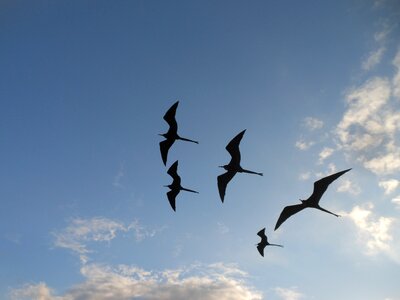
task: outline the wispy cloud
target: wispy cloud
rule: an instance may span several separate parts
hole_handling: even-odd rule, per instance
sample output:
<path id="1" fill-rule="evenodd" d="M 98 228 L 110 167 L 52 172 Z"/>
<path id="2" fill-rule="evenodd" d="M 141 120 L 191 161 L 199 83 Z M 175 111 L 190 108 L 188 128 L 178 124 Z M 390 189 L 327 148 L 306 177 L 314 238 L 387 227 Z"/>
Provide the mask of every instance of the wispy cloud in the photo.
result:
<path id="1" fill-rule="evenodd" d="M 368 71 L 370 70 L 381 62 L 383 55 L 386 49 L 384 46 L 380 47 L 376 50 L 369 53 L 368 57 L 362 62 L 362 69 Z"/>
<path id="2" fill-rule="evenodd" d="M 134 266 L 120 265 L 116 267 L 94 264 L 83 265 L 81 272 L 84 278 L 83 282 L 73 286 L 62 295 L 57 296 L 45 283 L 26 285 L 11 291 L 10 296 L 13 300 L 31 299 L 52 300 L 87 300 L 91 299 L 102 300 L 109 300 L 113 299 L 124 300 L 138 299 L 155 300 L 171 299 L 178 300 L 226 300 L 230 299 L 241 300 L 253 300 L 262 299 L 262 294 L 246 282 L 247 274 L 234 265 L 218 263 L 207 265 L 196 264 L 185 268 L 164 270 L 165 271 L 148 271 Z"/>
<path id="3" fill-rule="evenodd" d="M 310 130 L 314 130 L 319 129 L 323 127 L 324 123 L 322 120 L 316 118 L 310 117 L 306 117 L 303 121 L 304 126 Z"/>
<path id="4" fill-rule="evenodd" d="M 304 294 L 300 293 L 296 287 L 288 288 L 276 287 L 275 290 L 276 293 L 281 299 L 286 300 L 298 300 L 304 298 Z"/>
<path id="5" fill-rule="evenodd" d="M 124 164 L 121 164 L 116 175 L 114 176 L 113 185 L 115 187 L 119 188 L 123 187 L 122 182 L 121 184 L 122 179 L 124 176 L 125 175 Z"/>
<path id="6" fill-rule="evenodd" d="M 310 172 L 304 172 L 306 173 L 302 173 L 299 175 L 299 179 L 302 180 L 306 180 L 310 178 L 311 174 Z"/>
<path id="7" fill-rule="evenodd" d="M 357 195 L 360 194 L 361 190 L 361 188 L 356 184 L 350 180 L 349 179 L 346 179 L 342 180 L 340 185 L 338 186 L 337 191 L 340 192 L 345 192 L 349 193 L 353 195 Z"/>
<path id="8" fill-rule="evenodd" d="M 309 141 L 309 142 L 302 140 L 298 140 L 300 141 L 296 141 L 295 146 L 297 148 L 301 150 L 305 150 L 309 149 L 313 144 L 314 146 L 314 142 L 313 141 Z"/>
<path id="9" fill-rule="evenodd" d="M 379 181 L 378 185 L 385 190 L 384 194 L 388 195 L 395 191 L 399 186 L 400 185 L 400 181 L 395 179 L 391 179 L 387 180 L 383 180 Z"/>
<path id="10" fill-rule="evenodd" d="M 326 159 L 333 154 L 335 150 L 333 149 L 334 148 L 324 147 L 322 151 L 319 154 L 319 164 L 322 164 L 325 159 Z"/>
<path id="11" fill-rule="evenodd" d="M 218 230 L 219 233 L 222 234 L 226 234 L 230 231 L 229 227 L 222 222 L 217 222 Z"/>
<path id="12" fill-rule="evenodd" d="M 90 219 L 84 219 L 78 218 L 72 219 L 67 227 L 60 231 L 56 231 L 52 233 L 55 239 L 54 242 L 54 246 L 68 249 L 79 255 L 82 263 L 87 263 L 88 259 L 88 254 L 92 251 L 88 249 L 88 244 L 95 242 L 109 242 L 115 238 L 118 231 L 126 232 L 133 231 L 137 242 L 147 237 L 150 237 L 156 234 L 157 230 L 149 230 L 140 224 L 138 220 L 135 220 L 127 226 L 120 222 L 101 217 L 95 217 Z"/>

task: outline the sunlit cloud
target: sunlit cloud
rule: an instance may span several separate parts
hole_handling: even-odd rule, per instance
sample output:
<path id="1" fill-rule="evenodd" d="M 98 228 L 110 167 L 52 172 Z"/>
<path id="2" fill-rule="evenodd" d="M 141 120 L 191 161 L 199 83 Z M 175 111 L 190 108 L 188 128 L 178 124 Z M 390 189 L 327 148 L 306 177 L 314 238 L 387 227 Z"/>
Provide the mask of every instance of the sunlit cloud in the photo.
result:
<path id="1" fill-rule="evenodd" d="M 396 98 L 400 99 L 400 50 L 399 50 L 396 55 L 393 61 L 394 62 L 392 62 L 396 69 L 396 73 L 393 78 L 392 82 L 393 86 L 393 94 Z"/>
<path id="2" fill-rule="evenodd" d="M 391 202 L 395 205 L 396 209 L 400 209 L 400 195 L 396 197 L 391 200 Z"/>
<path id="3" fill-rule="evenodd" d="M 361 190 L 361 188 L 356 184 L 350 180 L 349 179 L 346 179 L 342 180 L 340 185 L 338 186 L 337 191 L 340 192 L 345 192 L 349 193 L 353 195 L 357 195 L 360 194 Z"/>
<path id="4" fill-rule="evenodd" d="M 109 242 L 114 239 L 119 231 L 124 232 L 133 231 L 137 242 L 147 237 L 151 237 L 156 234 L 157 230 L 149 230 L 140 224 L 138 220 L 135 220 L 127 226 L 120 222 L 101 217 L 95 217 L 90 219 L 84 219 L 78 218 L 72 219 L 67 227 L 60 231 L 56 231 L 52 233 L 54 237 L 54 246 L 68 249 L 79 255 L 82 263 L 87 263 L 88 259 L 88 254 L 92 252 L 88 247 L 88 244 L 95 242 Z"/>
<path id="5" fill-rule="evenodd" d="M 319 163 L 322 164 L 325 159 L 326 159 L 334 153 L 334 149 L 333 148 L 325 147 L 319 154 Z"/>
<path id="6" fill-rule="evenodd" d="M 299 175 L 299 179 L 302 180 L 306 180 L 310 178 L 311 174 L 311 172 L 304 172 L 306 173 L 302 173 Z"/>
<path id="7" fill-rule="evenodd" d="M 391 194 L 393 192 L 399 187 L 400 183 L 400 181 L 395 179 L 391 179 L 387 180 L 382 180 L 378 182 L 379 187 L 383 188 L 385 192 L 383 192 L 387 195 Z"/>
<path id="8" fill-rule="evenodd" d="M 374 206 L 372 203 L 368 203 L 363 206 L 356 205 L 349 213 L 343 213 L 342 215 L 351 219 L 356 227 L 358 234 L 358 239 L 363 248 L 363 252 L 367 255 L 371 256 L 379 254 L 385 254 L 400 264 L 399 245 L 399 241 L 395 240 L 393 233 L 395 227 L 396 219 L 391 217 L 377 216 L 374 212 Z"/>
<path id="9" fill-rule="evenodd" d="M 305 150 L 309 149 L 313 144 L 314 146 L 314 142 L 313 141 L 309 141 L 309 142 L 302 140 L 298 140 L 300 141 L 296 141 L 295 146 L 297 148 L 304 151 Z"/>
<path id="10" fill-rule="evenodd" d="M 281 299 L 286 300 L 298 300 L 304 298 L 304 294 L 303 294 L 298 291 L 296 287 L 288 288 L 276 287 L 275 290 L 276 293 Z"/>
<path id="11" fill-rule="evenodd" d="M 101 300 L 129 300 L 133 299 L 160 300 L 166 299 L 183 300 L 191 299 L 196 300 L 262 300 L 262 294 L 247 283 L 246 279 L 247 274 L 234 265 L 218 263 L 207 265 L 196 264 L 185 268 L 157 271 L 148 271 L 134 266 L 120 265 L 116 267 L 96 264 L 88 264 L 83 266 L 80 271 L 84 281 L 71 287 L 62 295 L 55 296 L 53 291 L 44 283 L 26 285 L 11 291 L 10 296 L 13 300 L 31 299 L 52 300 L 88 300 L 92 299 Z"/>

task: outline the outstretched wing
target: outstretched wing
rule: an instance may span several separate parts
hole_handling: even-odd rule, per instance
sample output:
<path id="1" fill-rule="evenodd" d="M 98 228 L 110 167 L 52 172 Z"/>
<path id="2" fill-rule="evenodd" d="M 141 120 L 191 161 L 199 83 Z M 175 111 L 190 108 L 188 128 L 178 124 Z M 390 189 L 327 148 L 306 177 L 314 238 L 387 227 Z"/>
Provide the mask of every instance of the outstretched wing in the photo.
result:
<path id="1" fill-rule="evenodd" d="M 166 165 L 168 154 L 168 152 L 170 148 L 174 142 L 175 141 L 171 139 L 167 139 L 159 143 L 161 156 L 163 161 L 164 165 Z"/>
<path id="2" fill-rule="evenodd" d="M 227 171 L 227 172 L 218 176 L 217 179 L 219 194 L 222 202 L 224 202 L 224 199 L 227 185 L 234 176 L 237 173 L 233 171 Z"/>
<path id="3" fill-rule="evenodd" d="M 175 182 L 175 180 L 179 180 L 180 182 L 180 178 L 177 172 L 178 164 L 178 160 L 174 162 L 170 167 L 167 172 L 174 180 Z"/>
<path id="4" fill-rule="evenodd" d="M 314 189 L 312 194 L 309 199 L 313 199 L 316 205 L 318 203 L 324 193 L 327 189 L 329 185 L 339 177 L 345 173 L 351 170 L 352 169 L 346 169 L 348 170 L 341 171 L 323 178 L 315 182 L 314 183 Z"/>
<path id="5" fill-rule="evenodd" d="M 172 191 L 167 192 L 167 196 L 170 204 L 173 210 L 176 211 L 176 207 L 175 203 L 176 197 L 179 193 L 179 190 L 170 190 Z"/>
<path id="6" fill-rule="evenodd" d="M 266 238 L 265 232 L 265 228 L 264 228 L 258 232 L 257 235 L 262 239 Z"/>
<path id="7" fill-rule="evenodd" d="M 234 163 L 239 164 L 241 159 L 240 151 L 239 149 L 239 145 L 244 134 L 246 130 L 244 130 L 237 135 L 230 141 L 226 147 L 227 152 L 228 151 L 232 158 L 230 163 Z"/>
<path id="8" fill-rule="evenodd" d="M 177 101 L 170 107 L 163 117 L 165 121 L 169 124 L 170 128 L 170 130 L 177 131 L 177 123 L 175 117 L 177 106 L 178 108 L 179 101 Z"/>
<path id="9" fill-rule="evenodd" d="M 264 257 L 264 249 L 266 245 L 260 243 L 260 244 L 257 245 L 257 249 L 261 256 Z"/>
<path id="10" fill-rule="evenodd" d="M 302 203 L 300 204 L 293 205 L 289 206 L 286 206 L 281 213 L 279 217 L 274 230 L 277 230 L 281 224 L 287 220 L 290 217 L 300 211 L 304 209 L 306 206 L 305 207 Z"/>

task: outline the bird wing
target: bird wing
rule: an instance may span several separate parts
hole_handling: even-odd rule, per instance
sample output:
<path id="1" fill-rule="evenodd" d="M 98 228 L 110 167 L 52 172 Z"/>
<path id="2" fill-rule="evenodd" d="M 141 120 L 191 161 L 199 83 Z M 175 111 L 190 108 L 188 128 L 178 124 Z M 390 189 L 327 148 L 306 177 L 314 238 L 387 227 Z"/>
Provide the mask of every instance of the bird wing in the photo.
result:
<path id="1" fill-rule="evenodd" d="M 257 245 L 257 249 L 261 256 L 264 257 L 264 249 L 266 245 L 262 245 L 261 243 Z"/>
<path id="2" fill-rule="evenodd" d="M 173 210 L 176 211 L 176 207 L 175 202 L 176 196 L 179 194 L 179 190 L 178 189 L 176 190 L 172 190 L 168 192 L 167 191 L 167 196 L 170 204 Z"/>
<path id="3" fill-rule="evenodd" d="M 244 134 L 246 130 L 244 130 L 238 134 L 230 141 L 226 147 L 227 152 L 228 151 L 232 158 L 231 160 L 231 164 L 233 162 L 239 164 L 241 159 L 240 151 L 239 149 L 239 145 Z"/>
<path id="4" fill-rule="evenodd" d="M 257 234 L 261 239 L 266 238 L 265 232 L 265 228 L 264 228 L 257 233 Z"/>
<path id="5" fill-rule="evenodd" d="M 219 194 L 222 202 L 224 202 L 224 198 L 226 190 L 227 185 L 234 176 L 237 173 L 233 171 L 227 171 L 227 172 L 218 176 L 217 179 Z"/>
<path id="6" fill-rule="evenodd" d="M 175 141 L 171 139 L 167 139 L 159 143 L 161 156 L 164 164 L 165 166 L 167 162 L 168 152 L 170 148 L 174 142 Z"/>
<path id="7" fill-rule="evenodd" d="M 289 217 L 304 209 L 306 207 L 305 205 L 301 203 L 301 204 L 292 205 L 290 206 L 286 206 L 281 213 L 279 217 L 274 230 L 277 230 L 282 223 L 286 221 Z"/>
<path id="8" fill-rule="evenodd" d="M 345 173 L 351 170 L 352 169 L 346 169 L 348 170 L 341 171 L 331 175 L 325 177 L 315 182 L 314 183 L 314 187 L 313 192 L 309 199 L 313 199 L 316 205 L 318 203 L 324 193 L 327 189 L 329 185 L 339 177 Z"/>
<path id="9" fill-rule="evenodd" d="M 171 106 L 165 114 L 163 118 L 169 125 L 171 130 L 177 131 L 177 123 L 175 117 L 177 106 L 178 108 L 179 101 L 177 101 Z"/>
<path id="10" fill-rule="evenodd" d="M 167 172 L 174 180 L 175 182 L 175 180 L 179 180 L 180 182 L 180 178 L 177 172 L 178 164 L 178 160 L 174 162 L 170 167 Z"/>

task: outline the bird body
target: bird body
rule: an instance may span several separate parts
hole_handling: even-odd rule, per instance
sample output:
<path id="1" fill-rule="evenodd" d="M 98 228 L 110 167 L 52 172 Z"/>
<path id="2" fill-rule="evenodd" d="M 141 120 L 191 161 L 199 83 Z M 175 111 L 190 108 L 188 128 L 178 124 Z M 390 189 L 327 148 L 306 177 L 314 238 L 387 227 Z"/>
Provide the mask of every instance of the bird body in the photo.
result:
<path id="1" fill-rule="evenodd" d="M 261 240 L 257 245 L 257 250 L 259 251 L 260 255 L 264 257 L 264 248 L 267 246 L 274 246 L 283 247 L 282 245 L 274 244 L 269 243 L 268 240 L 267 236 L 265 234 L 265 228 L 264 228 L 257 233 L 257 234 L 261 239 Z"/>
<path id="2" fill-rule="evenodd" d="M 254 174 L 262 176 L 264 174 L 244 169 L 240 166 L 241 156 L 239 148 L 239 145 L 244 134 L 246 130 L 243 130 L 230 141 L 226 147 L 226 149 L 231 156 L 231 160 L 230 160 L 229 164 L 221 166 L 220 167 L 225 169 L 227 172 L 218 176 L 217 179 L 218 188 L 220 197 L 222 202 L 224 202 L 224 199 L 227 185 L 237 173 L 245 173 Z"/>
<path id="3" fill-rule="evenodd" d="M 318 204 L 322 196 L 327 189 L 329 185 L 339 177 L 352 169 L 347 169 L 342 171 L 341 171 L 325 177 L 315 182 L 314 183 L 314 189 L 312 195 L 308 199 L 304 200 L 300 199 L 301 204 L 286 206 L 281 213 L 275 226 L 275 230 L 279 228 L 279 226 L 291 216 L 308 207 L 314 208 L 328 213 L 338 217 L 340 216 L 327 210 L 323 208 Z"/>
<path id="4" fill-rule="evenodd" d="M 167 172 L 173 179 L 173 182 L 169 185 L 164 186 L 170 188 L 170 192 L 167 192 L 167 197 L 171 206 L 174 211 L 176 211 L 176 197 L 179 193 L 182 190 L 194 193 L 199 193 L 196 191 L 185 188 L 181 186 L 181 179 L 179 175 L 177 173 L 178 161 L 175 161 L 175 163 L 171 165 Z"/>
<path id="5" fill-rule="evenodd" d="M 178 126 L 175 117 L 177 106 L 178 108 L 179 101 L 178 101 L 173 104 L 165 114 L 163 118 L 168 124 L 170 126 L 168 132 L 163 134 L 159 134 L 159 135 L 164 137 L 166 139 L 165 140 L 159 143 L 161 156 L 164 164 L 165 166 L 167 161 L 168 152 L 170 148 L 176 140 L 181 140 L 191 142 L 198 144 L 198 141 L 190 140 L 192 139 L 183 138 L 178 135 Z"/>

